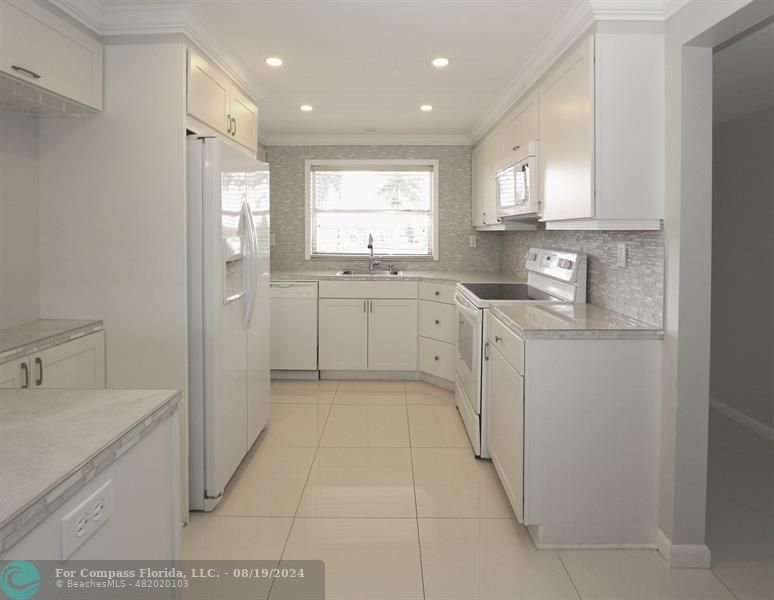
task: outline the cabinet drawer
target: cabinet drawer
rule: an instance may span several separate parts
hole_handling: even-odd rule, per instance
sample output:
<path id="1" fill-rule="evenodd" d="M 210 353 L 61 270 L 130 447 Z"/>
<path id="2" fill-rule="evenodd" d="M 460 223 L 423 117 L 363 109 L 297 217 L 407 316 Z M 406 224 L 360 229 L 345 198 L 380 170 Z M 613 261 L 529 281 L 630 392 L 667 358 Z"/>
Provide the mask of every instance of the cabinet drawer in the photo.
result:
<path id="1" fill-rule="evenodd" d="M 519 374 L 524 375 L 524 341 L 510 329 L 487 311 L 486 320 L 486 332 L 487 342 L 492 346 L 496 347 L 507 361 Z"/>
<path id="2" fill-rule="evenodd" d="M 454 343 L 455 339 L 455 320 L 456 312 L 454 306 L 440 303 L 423 300 L 419 302 L 419 335 L 425 337 L 448 343 Z"/>
<path id="3" fill-rule="evenodd" d="M 449 381 L 454 380 L 454 345 L 423 337 L 419 337 L 419 367 L 420 371 L 430 374 Z"/>
<path id="4" fill-rule="evenodd" d="M 456 287 L 455 285 L 444 284 L 431 282 L 419 282 L 419 299 L 428 300 L 449 304 L 454 304 L 453 298 Z"/>

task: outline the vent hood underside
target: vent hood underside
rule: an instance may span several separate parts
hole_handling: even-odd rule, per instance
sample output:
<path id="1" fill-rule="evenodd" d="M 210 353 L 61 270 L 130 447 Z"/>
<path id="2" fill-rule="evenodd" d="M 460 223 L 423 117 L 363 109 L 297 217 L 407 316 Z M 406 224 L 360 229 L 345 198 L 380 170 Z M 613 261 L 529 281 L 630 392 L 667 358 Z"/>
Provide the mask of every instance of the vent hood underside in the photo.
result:
<path id="1" fill-rule="evenodd" d="M 38 118 L 81 118 L 96 111 L 70 100 L 17 79 L 4 73 L 0 73 L 0 109 L 24 113 Z"/>

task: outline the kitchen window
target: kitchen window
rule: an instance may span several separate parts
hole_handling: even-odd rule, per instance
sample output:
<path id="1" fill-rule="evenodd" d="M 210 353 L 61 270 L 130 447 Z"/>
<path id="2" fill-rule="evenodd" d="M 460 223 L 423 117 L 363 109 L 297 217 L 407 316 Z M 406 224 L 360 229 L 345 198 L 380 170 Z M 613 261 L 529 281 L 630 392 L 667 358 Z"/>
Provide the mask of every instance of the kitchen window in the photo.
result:
<path id="1" fill-rule="evenodd" d="M 333 257 L 362 257 L 368 254 L 367 246 L 369 235 L 373 235 L 374 254 L 385 257 L 438 259 L 438 160 L 306 160 L 306 258 Z"/>

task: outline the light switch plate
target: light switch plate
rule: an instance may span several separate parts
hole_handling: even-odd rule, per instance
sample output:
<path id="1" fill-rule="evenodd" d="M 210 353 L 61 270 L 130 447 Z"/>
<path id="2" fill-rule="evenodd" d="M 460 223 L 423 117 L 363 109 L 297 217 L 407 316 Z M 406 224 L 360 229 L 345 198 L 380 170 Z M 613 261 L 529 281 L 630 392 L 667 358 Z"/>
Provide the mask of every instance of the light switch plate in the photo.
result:
<path id="1" fill-rule="evenodd" d="M 477 237 L 473 235 L 474 236 L 469 236 L 469 247 L 472 248 L 476 248 L 477 246 Z"/>
<path id="2" fill-rule="evenodd" d="M 276 234 L 274 233 L 270 233 L 270 246 L 272 246 L 272 247 L 276 245 Z"/>
<path id="3" fill-rule="evenodd" d="M 61 536 L 62 560 L 66 560 L 96 532 L 105 523 L 111 518 L 113 507 L 112 480 L 108 480 L 65 516 L 61 520 L 62 535 Z"/>
<path id="4" fill-rule="evenodd" d="M 624 269 L 627 265 L 627 261 L 628 255 L 627 247 L 625 243 L 617 243 L 617 266 Z"/>

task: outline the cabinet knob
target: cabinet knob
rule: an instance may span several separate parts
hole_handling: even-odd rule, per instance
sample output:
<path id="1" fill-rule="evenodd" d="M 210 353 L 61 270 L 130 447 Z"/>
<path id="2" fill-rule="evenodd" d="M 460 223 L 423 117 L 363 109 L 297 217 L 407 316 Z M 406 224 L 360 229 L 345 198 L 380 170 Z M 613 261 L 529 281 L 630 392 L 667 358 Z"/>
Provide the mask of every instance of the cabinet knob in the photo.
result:
<path id="1" fill-rule="evenodd" d="M 437 291 L 434 291 L 435 296 L 440 296 L 440 291 L 436 290 Z"/>
<path id="2" fill-rule="evenodd" d="M 436 325 L 439 325 L 440 324 L 440 320 L 437 319 L 434 321 Z"/>
<path id="3" fill-rule="evenodd" d="M 498 342 L 498 343 L 503 341 L 503 338 L 500 337 L 496 335 L 495 337 L 495 341 Z"/>
<path id="4" fill-rule="evenodd" d="M 439 356 L 434 356 L 434 360 L 437 361 L 439 361 Z"/>

